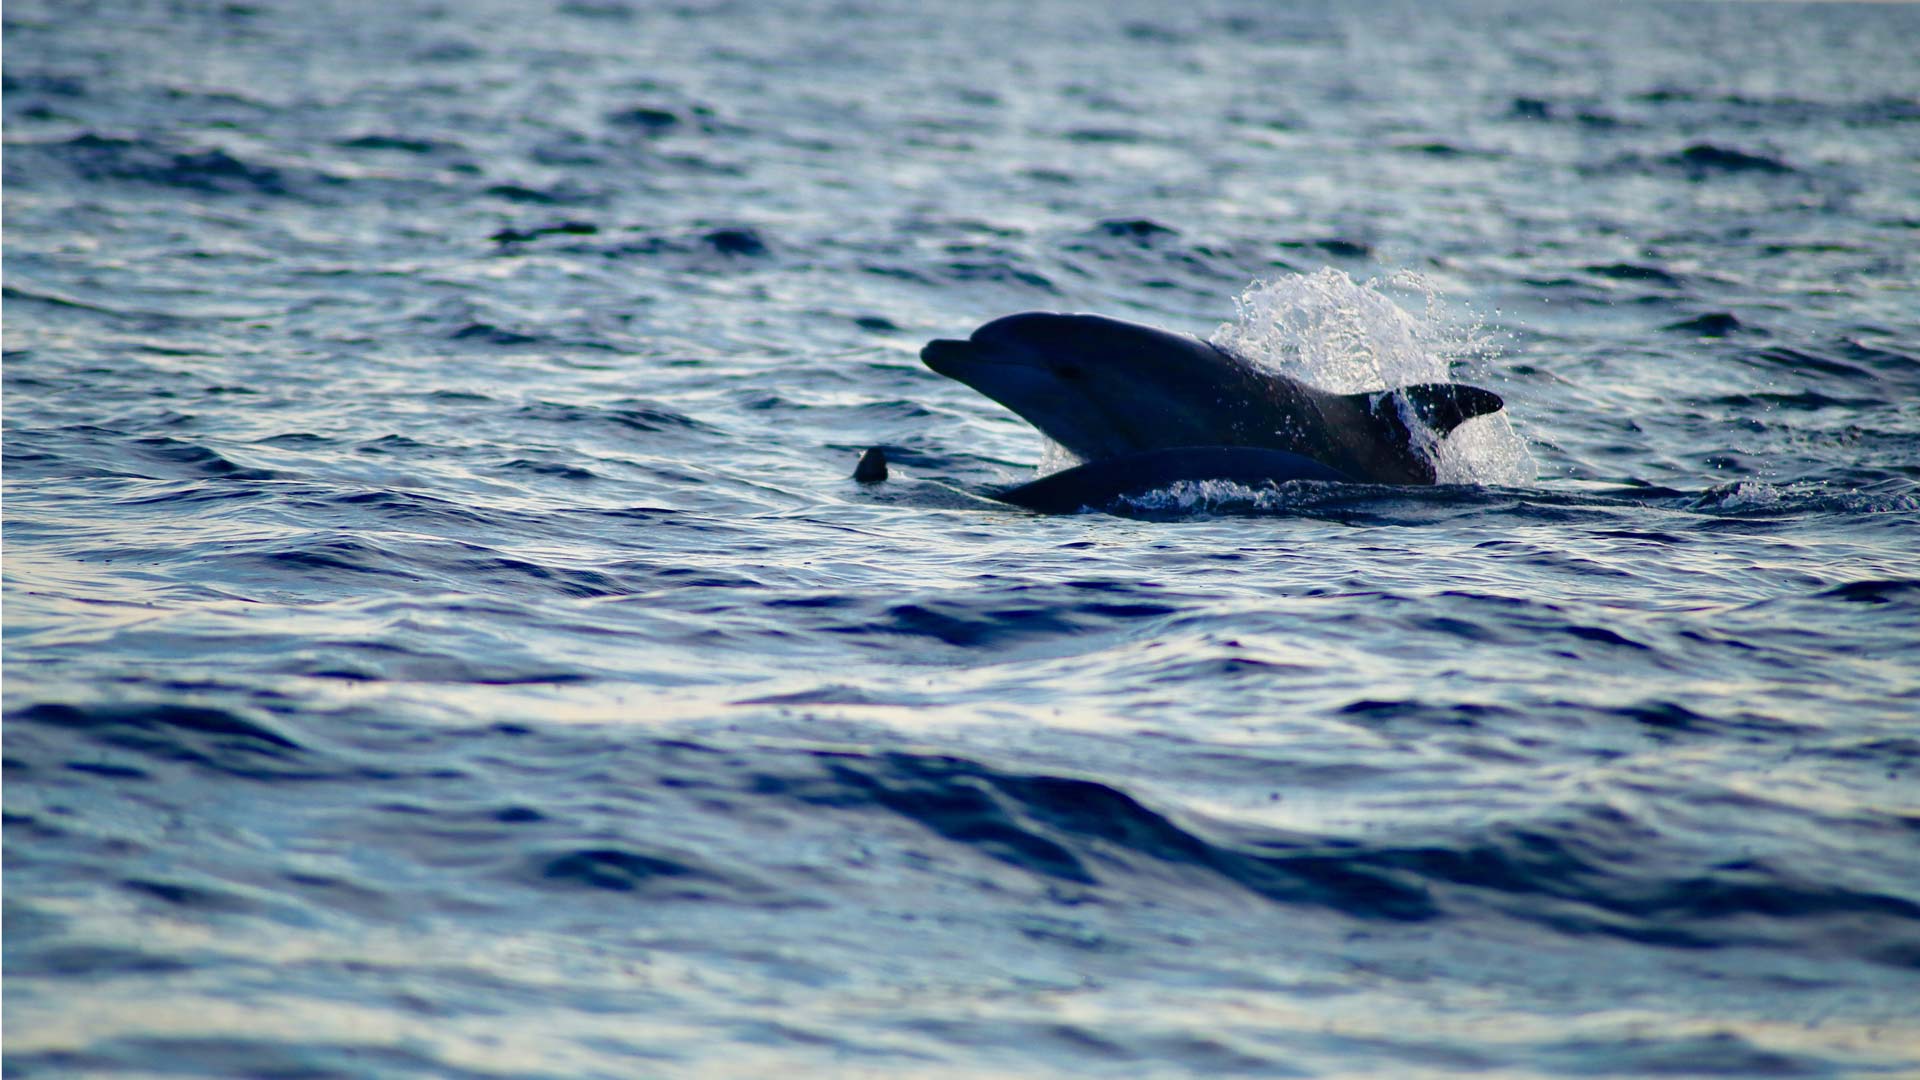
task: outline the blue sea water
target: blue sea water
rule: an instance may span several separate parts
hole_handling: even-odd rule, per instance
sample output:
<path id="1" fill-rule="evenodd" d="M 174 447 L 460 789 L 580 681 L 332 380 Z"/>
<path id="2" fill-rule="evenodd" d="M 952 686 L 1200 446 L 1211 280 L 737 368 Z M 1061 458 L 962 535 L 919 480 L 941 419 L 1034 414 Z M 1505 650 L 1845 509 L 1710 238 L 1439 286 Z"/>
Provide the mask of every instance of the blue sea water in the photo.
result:
<path id="1" fill-rule="evenodd" d="M 1894 1076 L 1920 1073 L 1920 68 L 1920 7 L 1864 4 L 1401 2 L 843 2 L 14 0 L 5 16 L 4 1069 L 6 1076 Z M 1215 338 L 1262 362 L 1343 392 L 1443 375 L 1497 390 L 1509 408 L 1455 433 L 1436 488 L 1187 485 L 1110 512 L 1041 517 L 980 498 L 1059 461 L 1025 422 L 917 361 L 922 343 L 1025 309 L 1094 311 Z M 883 486 L 847 478 L 869 445 L 895 462 Z"/>

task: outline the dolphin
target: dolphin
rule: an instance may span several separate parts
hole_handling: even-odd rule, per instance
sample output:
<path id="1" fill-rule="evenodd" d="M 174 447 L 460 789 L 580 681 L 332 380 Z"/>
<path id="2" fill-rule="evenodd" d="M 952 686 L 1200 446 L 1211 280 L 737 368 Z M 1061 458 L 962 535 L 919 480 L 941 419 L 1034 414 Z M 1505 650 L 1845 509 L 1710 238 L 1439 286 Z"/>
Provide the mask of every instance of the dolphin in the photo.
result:
<path id="1" fill-rule="evenodd" d="M 929 369 L 965 383 L 1020 415 L 1096 471 L 1079 473 L 1098 492 L 1149 490 L 1140 484 L 1159 476 L 1161 486 L 1179 479 L 1255 479 L 1317 479 L 1389 484 L 1434 484 L 1436 476 L 1430 450 L 1466 419 L 1499 411 L 1505 403 L 1493 392 L 1462 384 L 1434 383 L 1352 394 L 1333 394 L 1255 365 L 1236 354 L 1191 336 L 1096 315 L 1031 312 L 1001 317 L 978 328 L 968 340 L 934 339 L 920 354 Z M 1126 468 L 1102 463 L 1128 460 L 1143 474 L 1138 482 L 1122 483 Z M 1225 447 L 1277 452 L 1277 457 L 1223 453 Z M 1061 498 L 1071 484 L 1058 482 Z"/>

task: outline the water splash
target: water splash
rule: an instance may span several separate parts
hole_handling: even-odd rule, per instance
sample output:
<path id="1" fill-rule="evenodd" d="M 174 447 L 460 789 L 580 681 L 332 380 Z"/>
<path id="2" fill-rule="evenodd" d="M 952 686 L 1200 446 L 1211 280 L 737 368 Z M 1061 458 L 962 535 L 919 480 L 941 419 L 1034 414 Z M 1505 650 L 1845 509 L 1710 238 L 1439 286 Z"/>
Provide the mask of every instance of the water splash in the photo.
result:
<path id="1" fill-rule="evenodd" d="M 1228 480 L 1182 480 L 1155 490 L 1122 498 L 1119 502 L 1136 513 L 1177 515 L 1247 513 L 1279 513 L 1289 511 L 1300 498 L 1303 491 L 1312 491 L 1324 486 L 1317 482 L 1290 483 L 1272 487 L 1254 487 Z"/>
<path id="2" fill-rule="evenodd" d="M 1466 364 L 1484 382 L 1493 381 L 1490 362 L 1498 353 L 1480 320 L 1462 321 L 1450 315 L 1430 281 L 1410 271 L 1358 284 L 1344 271 L 1327 267 L 1315 273 L 1253 282 L 1235 301 L 1236 321 L 1220 325 L 1209 340 L 1268 369 L 1332 392 L 1353 393 L 1421 383 L 1454 381 L 1453 367 Z M 1439 443 L 1433 454 L 1439 482 L 1519 486 L 1533 482 L 1537 469 L 1524 438 L 1512 427 L 1507 409 L 1493 415 L 1468 421 Z M 1424 298 L 1423 312 L 1415 316 L 1395 302 L 1387 289 Z"/>
<path id="3" fill-rule="evenodd" d="M 1433 452 L 1437 483 L 1517 487 L 1529 486 L 1537 477 L 1538 468 L 1525 439 L 1513 426 L 1507 409 L 1498 413 L 1466 421 L 1440 442 Z"/>
<path id="4" fill-rule="evenodd" d="M 1769 511 L 1778 509 L 1787 503 L 1785 487 L 1761 481 L 1738 481 L 1712 488 L 1698 496 L 1692 504 L 1693 508 L 1706 511 L 1726 511 L 1736 513 L 1750 511 Z M 1802 493 L 1819 490 L 1821 485 L 1800 485 Z"/>
<path id="5" fill-rule="evenodd" d="M 1042 434 L 1041 439 L 1042 458 L 1036 469 L 1036 478 L 1043 477 L 1082 464 L 1083 460 L 1067 448 Z"/>
<path id="6" fill-rule="evenodd" d="M 1438 296 L 1424 280 L 1412 274 L 1396 275 L 1388 283 L 1426 296 L 1428 318 L 1418 319 L 1400 307 L 1372 281 L 1360 285 L 1342 270 L 1326 268 L 1314 273 L 1253 282 L 1235 301 L 1236 321 L 1219 326 L 1210 341 L 1279 373 L 1337 393 L 1352 393 L 1414 383 L 1444 381 L 1453 356 L 1479 339 L 1450 330 L 1438 317 Z"/>

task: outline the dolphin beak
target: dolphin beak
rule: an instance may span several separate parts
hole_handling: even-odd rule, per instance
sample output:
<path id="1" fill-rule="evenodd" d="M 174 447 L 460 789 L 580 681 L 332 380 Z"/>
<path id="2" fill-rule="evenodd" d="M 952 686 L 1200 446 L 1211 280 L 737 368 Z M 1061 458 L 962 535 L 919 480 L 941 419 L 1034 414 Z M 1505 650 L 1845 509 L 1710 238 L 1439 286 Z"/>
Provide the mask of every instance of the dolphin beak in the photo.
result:
<path id="1" fill-rule="evenodd" d="M 965 382 L 960 372 L 979 359 L 979 349 L 973 342 L 948 339 L 936 339 L 925 345 L 919 354 L 922 360 L 933 372 Z"/>

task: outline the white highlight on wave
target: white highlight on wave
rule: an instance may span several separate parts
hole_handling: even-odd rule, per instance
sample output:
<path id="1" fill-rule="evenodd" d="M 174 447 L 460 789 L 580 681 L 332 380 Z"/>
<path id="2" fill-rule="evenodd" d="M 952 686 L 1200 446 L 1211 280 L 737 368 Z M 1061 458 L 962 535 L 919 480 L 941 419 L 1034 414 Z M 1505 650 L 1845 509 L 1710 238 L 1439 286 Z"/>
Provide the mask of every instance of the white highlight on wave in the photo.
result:
<path id="1" fill-rule="evenodd" d="M 1332 392 L 1351 393 L 1422 383 L 1455 381 L 1494 382 L 1492 364 L 1498 353 L 1480 321 L 1462 322 L 1450 316 L 1430 280 L 1408 271 L 1358 284 L 1344 271 L 1327 267 L 1314 273 L 1253 282 L 1235 301 L 1236 321 L 1220 325 L 1210 341 L 1266 368 Z M 1439 482 L 1521 486 L 1533 482 L 1538 470 L 1524 438 L 1511 426 L 1509 410 L 1465 422 L 1440 444 L 1434 456 Z M 1411 314 L 1388 296 L 1388 289 L 1424 298 L 1424 311 Z M 1468 368 L 1465 379 L 1452 374 L 1456 364 Z"/>

